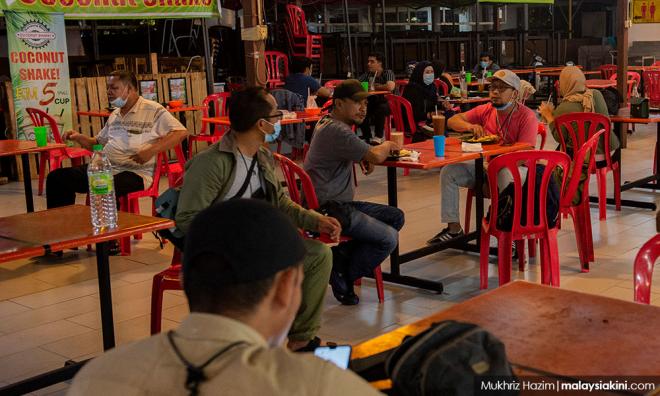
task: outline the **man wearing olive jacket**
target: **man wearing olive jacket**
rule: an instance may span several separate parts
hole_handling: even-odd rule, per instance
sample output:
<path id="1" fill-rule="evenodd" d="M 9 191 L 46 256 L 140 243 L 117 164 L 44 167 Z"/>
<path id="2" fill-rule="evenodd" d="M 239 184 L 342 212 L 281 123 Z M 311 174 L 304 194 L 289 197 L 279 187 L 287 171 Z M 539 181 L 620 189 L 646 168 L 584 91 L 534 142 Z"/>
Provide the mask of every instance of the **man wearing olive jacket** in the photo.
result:
<path id="1" fill-rule="evenodd" d="M 186 172 L 178 203 L 176 217 L 177 228 L 186 234 L 195 215 L 213 204 L 234 199 L 246 198 L 261 199 L 280 209 L 301 229 L 326 233 L 337 241 L 342 229 L 336 219 L 303 208 L 290 200 L 282 188 L 275 174 L 272 153 L 262 144 L 275 142 L 279 133 L 282 113 L 278 111 L 275 99 L 263 88 L 253 87 L 233 94 L 229 106 L 231 129 L 222 139 L 194 157 L 186 165 Z M 327 246 L 316 241 L 306 240 L 307 255 L 304 260 L 304 275 L 302 304 L 289 333 L 289 348 L 293 350 L 310 349 L 318 345 L 320 341 L 315 335 L 320 327 L 320 317 L 332 265 L 332 254 Z M 245 248 L 259 249 L 259 245 Z"/>

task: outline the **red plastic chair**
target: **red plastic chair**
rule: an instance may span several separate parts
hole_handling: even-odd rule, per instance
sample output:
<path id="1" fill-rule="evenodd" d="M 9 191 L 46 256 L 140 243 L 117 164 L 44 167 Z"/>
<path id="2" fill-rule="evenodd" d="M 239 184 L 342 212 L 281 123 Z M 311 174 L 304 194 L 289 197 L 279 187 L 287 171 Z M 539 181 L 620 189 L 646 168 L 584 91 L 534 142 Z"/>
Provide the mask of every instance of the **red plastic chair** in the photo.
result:
<path id="1" fill-rule="evenodd" d="M 161 330 L 162 310 L 163 294 L 165 290 L 183 290 L 181 279 L 182 255 L 180 250 L 175 247 L 170 267 L 154 276 L 152 283 L 151 308 L 151 322 L 150 327 L 151 335 L 158 334 Z"/>
<path id="2" fill-rule="evenodd" d="M 566 152 L 567 146 L 565 139 L 565 135 L 570 138 L 573 147 L 582 147 L 585 141 L 601 129 L 605 129 L 604 140 L 604 148 L 605 166 L 596 170 L 598 174 L 599 202 L 599 220 L 606 220 L 607 190 L 607 183 L 606 178 L 608 170 L 613 173 L 614 187 L 614 195 L 617 212 L 621 210 L 621 169 L 619 161 L 613 162 L 609 149 L 610 145 L 610 134 L 611 124 L 609 118 L 603 115 L 596 113 L 572 113 L 559 116 L 555 119 L 555 127 L 566 132 L 559 133 L 560 139 L 561 150 Z"/>
<path id="3" fill-rule="evenodd" d="M 317 209 L 320 207 L 311 179 L 304 169 L 288 158 L 277 153 L 273 153 L 275 159 L 279 162 L 280 168 L 285 178 L 291 200 L 301 205 L 303 204 L 303 196 L 307 209 Z M 374 269 L 374 274 L 379 302 L 384 302 L 384 291 L 381 266 L 380 265 Z M 328 236 L 323 234 L 317 239 L 324 243 L 335 243 Z M 340 237 L 340 243 L 345 242 L 351 239 L 348 237 Z M 302 188 L 302 193 L 298 186 L 298 182 Z"/>
<path id="4" fill-rule="evenodd" d="M 188 136 L 188 158 L 191 158 L 193 154 L 193 143 L 196 142 L 203 141 L 211 144 L 216 142 L 221 139 L 221 138 L 228 129 L 227 127 L 215 125 L 215 132 L 209 132 L 209 123 L 205 122 L 202 122 L 201 128 L 198 134 L 192 134 Z M 213 105 L 214 117 L 223 116 L 228 115 L 227 106 L 227 102 L 232 93 L 229 92 L 222 92 L 209 95 L 202 101 L 203 111 L 203 117 L 209 117 L 209 107 Z"/>
<path id="5" fill-rule="evenodd" d="M 559 267 L 557 241 L 558 224 L 550 229 L 546 217 L 546 202 L 549 183 L 554 170 L 559 167 L 564 171 L 564 177 L 560 191 L 563 191 L 570 164 L 570 158 L 563 152 L 534 150 L 505 154 L 495 158 L 490 163 L 487 170 L 491 198 L 490 217 L 485 217 L 482 221 L 480 263 L 480 287 L 485 290 L 488 286 L 488 280 L 489 240 L 491 235 L 498 239 L 498 269 L 500 286 L 511 281 L 511 270 L 512 242 L 516 241 L 517 247 L 522 246 L 521 242 L 527 239 L 538 239 L 541 246 L 541 259 L 542 283 L 559 287 Z M 514 181 L 514 204 L 512 226 L 511 231 L 499 230 L 496 223 L 498 212 L 498 172 L 507 168 L 512 174 Z M 527 200 L 524 208 L 522 202 L 523 184 L 518 166 L 524 164 L 527 168 Z M 542 178 L 542 183 L 537 196 L 535 187 L 537 164 L 542 164 L 546 165 Z M 539 219 L 537 224 L 534 220 L 534 212 L 537 205 L 539 209 Z M 527 224 L 522 224 L 522 217 L 523 209 L 526 214 Z M 524 253 L 518 256 L 523 257 Z"/>
<path id="6" fill-rule="evenodd" d="M 180 144 L 174 147 L 176 162 L 171 162 L 165 154 L 165 160 L 161 164 L 161 175 L 166 175 L 168 179 L 168 184 L 170 188 L 176 187 L 180 185 L 183 180 L 183 176 L 185 169 L 185 156 L 183 152 L 182 146 Z"/>
<path id="7" fill-rule="evenodd" d="M 126 212 L 136 214 L 140 214 L 139 199 L 142 198 L 147 197 L 151 198 L 152 204 L 152 216 L 156 216 L 155 209 L 155 201 L 159 194 L 159 187 L 161 172 L 164 166 L 168 166 L 168 161 L 166 153 L 162 152 L 157 155 L 156 163 L 151 185 L 144 190 L 130 193 L 123 197 L 119 198 L 119 209 Z M 130 255 L 131 251 L 130 236 L 121 239 L 120 244 L 121 255 Z M 133 235 L 137 240 L 142 239 L 142 234 Z"/>
<path id="8" fill-rule="evenodd" d="M 631 97 L 633 88 L 636 87 L 634 86 L 639 87 L 641 82 L 641 78 L 639 74 L 640 73 L 632 72 L 628 72 L 627 75 L 627 81 L 628 85 L 627 94 L 628 101 Z M 615 73 L 611 75 L 609 79 L 615 81 L 617 80 L 617 74 Z"/>
<path id="9" fill-rule="evenodd" d="M 439 79 L 435 79 L 434 82 L 438 91 L 441 96 L 447 96 L 449 93 L 449 89 L 446 83 L 443 81 Z"/>
<path id="10" fill-rule="evenodd" d="M 660 70 L 653 70 L 651 71 L 647 71 L 643 73 L 644 77 L 645 96 L 649 98 L 650 103 L 650 107 L 656 108 L 660 107 Z"/>
<path id="11" fill-rule="evenodd" d="M 404 144 L 410 144 L 412 141 L 412 135 L 416 130 L 416 126 L 411 105 L 409 101 L 403 97 L 391 94 L 386 94 L 385 97 L 389 106 L 391 114 L 390 116 L 396 130 L 404 133 Z M 390 131 L 388 127 L 390 123 L 386 121 L 385 139 L 390 140 Z"/>
<path id="12" fill-rule="evenodd" d="M 310 34 L 307 26 L 305 12 L 299 7 L 289 3 L 286 7 L 288 16 L 285 22 L 285 31 L 291 51 L 295 56 L 305 56 L 314 59 L 320 59 L 322 56 L 323 48 L 321 35 Z"/>
<path id="13" fill-rule="evenodd" d="M 595 155 L 599 141 L 603 135 L 607 136 L 606 129 L 601 129 L 588 139 L 575 154 L 573 160 L 573 169 L 568 183 L 564 192 L 563 192 L 560 204 L 560 221 L 563 216 L 570 214 L 573 220 L 574 227 L 581 266 L 581 272 L 589 272 L 589 263 L 594 261 L 594 252 L 590 211 L 589 194 L 588 187 L 591 173 L 594 173 L 595 165 Z M 588 166 L 587 174 L 580 202 L 572 204 L 578 188 L 580 179 L 584 166 Z M 588 163 L 585 164 L 588 158 Z"/>
<path id="14" fill-rule="evenodd" d="M 472 202 L 475 194 L 473 189 L 469 188 L 467 192 L 466 206 L 464 226 L 464 232 L 469 234 L 470 228 L 471 212 Z M 547 135 L 545 125 L 540 122 L 537 131 L 537 136 L 541 136 L 541 145 L 539 150 L 543 150 L 546 140 Z M 530 242 L 530 257 L 535 257 L 535 251 L 532 247 L 534 242 Z"/>
<path id="15" fill-rule="evenodd" d="M 610 78 L 613 74 L 617 72 L 617 66 L 613 64 L 606 64 L 598 67 L 601 73 L 602 78 L 605 79 L 610 79 Z"/>
<path id="16" fill-rule="evenodd" d="M 285 83 L 284 78 L 289 75 L 288 62 L 288 58 L 286 54 L 278 51 L 265 51 L 265 55 L 268 81 L 270 88 L 275 88 L 283 86 Z"/>
<path id="17" fill-rule="evenodd" d="M 39 167 L 38 195 L 42 195 L 46 168 L 48 162 L 51 171 L 59 168 L 63 160 L 67 158 L 71 160 L 73 166 L 81 165 L 83 157 L 91 157 L 92 153 L 84 148 L 74 147 L 65 147 L 67 148 L 52 150 L 41 153 Z M 50 128 L 53 139 L 56 143 L 63 143 L 56 120 L 49 114 L 39 109 L 33 108 L 26 108 L 26 112 L 30 115 L 32 122 L 34 126 L 46 126 Z"/>
<path id="18" fill-rule="evenodd" d="M 634 300 L 639 303 L 650 304 L 651 288 L 653 269 L 655 262 L 660 254 L 660 234 L 657 234 L 643 245 L 640 249 L 635 259 L 634 266 Z"/>

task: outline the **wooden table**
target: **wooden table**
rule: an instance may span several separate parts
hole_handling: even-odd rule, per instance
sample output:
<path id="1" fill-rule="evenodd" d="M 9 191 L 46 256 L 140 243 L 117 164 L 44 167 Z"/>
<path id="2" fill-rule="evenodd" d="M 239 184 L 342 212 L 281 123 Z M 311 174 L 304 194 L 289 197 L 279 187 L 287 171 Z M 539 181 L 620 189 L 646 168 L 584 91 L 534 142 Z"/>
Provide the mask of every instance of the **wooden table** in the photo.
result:
<path id="1" fill-rule="evenodd" d="M 585 86 L 590 89 L 604 89 L 614 87 L 616 87 L 616 81 L 612 80 L 598 79 L 590 79 L 585 81 Z"/>
<path id="2" fill-rule="evenodd" d="M 55 149 L 61 149 L 66 147 L 66 145 L 58 143 L 49 143 L 43 147 L 37 147 L 36 142 L 34 141 L 20 140 L 0 140 L 0 156 L 9 156 L 20 155 L 21 157 L 23 178 L 24 182 L 24 190 L 27 212 L 34 212 L 34 206 L 32 193 L 31 174 L 29 159 L 29 154 L 34 153 L 41 153 Z"/>
<path id="3" fill-rule="evenodd" d="M 474 161 L 476 171 L 475 186 L 483 186 L 484 172 L 483 166 L 484 160 L 493 156 L 533 148 L 525 143 L 518 143 L 506 146 L 501 144 L 489 145 L 483 145 L 483 152 L 462 152 L 460 139 L 452 138 L 447 138 L 444 157 L 436 157 L 432 139 L 417 143 L 406 145 L 406 149 L 420 152 L 419 162 L 395 161 L 387 161 L 379 165 L 387 167 L 388 205 L 398 207 L 397 168 L 427 170 L 439 168 L 452 164 L 469 161 Z M 475 188 L 477 225 L 475 231 L 462 237 L 454 239 L 448 242 L 428 245 L 403 254 L 399 254 L 399 246 L 395 248 L 390 257 L 391 272 L 383 272 L 383 279 L 389 282 L 431 290 L 441 293 L 443 289 L 443 283 L 402 275 L 399 267 L 403 264 L 449 248 L 453 248 L 466 251 L 479 252 L 479 238 L 481 231 L 481 222 L 484 212 L 483 192 L 481 188 Z M 477 241 L 474 245 L 468 242 Z"/>
<path id="4" fill-rule="evenodd" d="M 458 304 L 412 324 L 397 329 L 355 346 L 352 352 L 352 359 L 367 357 L 399 345 L 405 336 L 418 334 L 435 322 L 450 320 L 475 323 L 499 338 L 505 345 L 508 358 L 514 364 L 561 376 L 572 378 L 583 376 L 653 376 L 657 379 L 660 372 L 660 339 L 655 332 L 660 326 L 660 308 L 521 281 L 515 281 Z M 630 290 L 631 302 L 634 293 Z"/>
<path id="5" fill-rule="evenodd" d="M 323 115 L 319 114 L 310 114 L 304 111 L 296 111 L 296 118 L 289 118 L 281 119 L 281 125 L 287 125 L 303 123 L 307 123 L 316 122 L 320 120 Z M 218 117 L 203 117 L 201 121 L 219 125 L 224 126 L 231 126 L 231 124 L 228 116 L 222 116 Z"/>
<path id="6" fill-rule="evenodd" d="M 178 113 L 192 111 L 201 111 L 206 109 L 209 107 L 203 106 L 184 106 L 172 108 L 168 106 L 167 105 L 166 110 L 171 113 Z"/>
<path id="7" fill-rule="evenodd" d="M 96 243 L 97 270 L 104 351 L 113 348 L 115 344 L 109 264 L 108 242 L 132 235 L 169 228 L 175 225 L 171 220 L 119 212 L 117 229 L 94 233 L 91 224 L 90 207 L 81 205 L 74 205 L 43 211 L 0 218 L 0 263 L 22 258 L 37 257 L 47 253 Z M 73 377 L 84 361 L 10 386 L 18 386 L 12 393 L 20 394 L 51 385 Z M 0 394 L 4 394 L 7 388 L 1 388 Z"/>
<path id="8" fill-rule="evenodd" d="M 617 116 L 610 116 L 610 119 L 614 125 L 614 130 L 620 140 L 620 146 L 617 150 L 617 155 L 620 159 L 619 163 L 622 168 L 621 149 L 626 147 L 627 134 L 624 125 L 629 124 L 656 124 L 656 143 L 660 142 L 660 113 L 651 113 L 649 118 L 631 118 L 629 108 L 624 108 L 619 110 Z M 626 181 L 621 186 L 621 192 L 635 188 L 641 188 L 654 190 L 658 190 L 658 185 L 651 182 L 660 182 L 660 161 L 655 161 L 655 168 L 652 175 L 630 182 Z M 649 209 L 655 211 L 657 208 L 655 202 L 647 202 L 632 200 L 625 200 L 621 199 L 621 206 Z M 660 158 L 660 146 L 655 144 L 655 154 L 656 158 Z M 611 205 L 615 204 L 614 198 L 608 198 L 607 203 Z M 590 197 L 590 201 L 594 202 L 598 201 L 598 197 Z"/>

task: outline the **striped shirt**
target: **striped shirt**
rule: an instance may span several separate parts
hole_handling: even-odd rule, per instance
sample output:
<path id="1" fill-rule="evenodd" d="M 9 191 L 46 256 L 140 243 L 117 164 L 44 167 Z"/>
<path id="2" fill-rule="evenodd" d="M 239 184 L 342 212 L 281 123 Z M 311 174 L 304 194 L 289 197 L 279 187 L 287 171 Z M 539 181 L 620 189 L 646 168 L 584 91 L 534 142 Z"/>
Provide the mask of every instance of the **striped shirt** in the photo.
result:
<path id="1" fill-rule="evenodd" d="M 385 84 L 390 81 L 395 82 L 396 78 L 394 72 L 388 69 L 384 70 L 376 76 L 374 83 L 380 85 Z M 368 72 L 361 75 L 358 80 L 362 82 L 370 82 L 373 77 L 373 73 Z"/>
<path id="2" fill-rule="evenodd" d="M 98 143 L 104 145 L 104 153 L 108 156 L 113 168 L 113 174 L 129 171 L 137 174 L 143 178 L 145 187 L 151 185 L 156 161 L 156 156 L 143 164 L 139 164 L 133 161 L 130 157 L 173 131 L 187 129 L 162 106 L 155 102 L 139 97 L 137 102 L 123 117 L 117 108 L 110 116 L 106 124 L 97 137 Z"/>

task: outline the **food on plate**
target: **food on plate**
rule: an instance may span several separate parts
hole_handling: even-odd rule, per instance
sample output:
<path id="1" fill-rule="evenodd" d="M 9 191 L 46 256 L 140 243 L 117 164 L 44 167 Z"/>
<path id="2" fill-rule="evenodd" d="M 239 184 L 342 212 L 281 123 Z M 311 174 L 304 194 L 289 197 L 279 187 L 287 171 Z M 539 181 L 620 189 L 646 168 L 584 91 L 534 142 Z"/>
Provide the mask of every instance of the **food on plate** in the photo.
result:
<path id="1" fill-rule="evenodd" d="M 498 135 L 486 135 L 482 137 L 476 138 L 472 135 L 465 135 L 467 136 L 462 136 L 460 139 L 464 142 L 470 143 L 474 143 L 491 144 L 498 143 L 500 139 Z"/>

